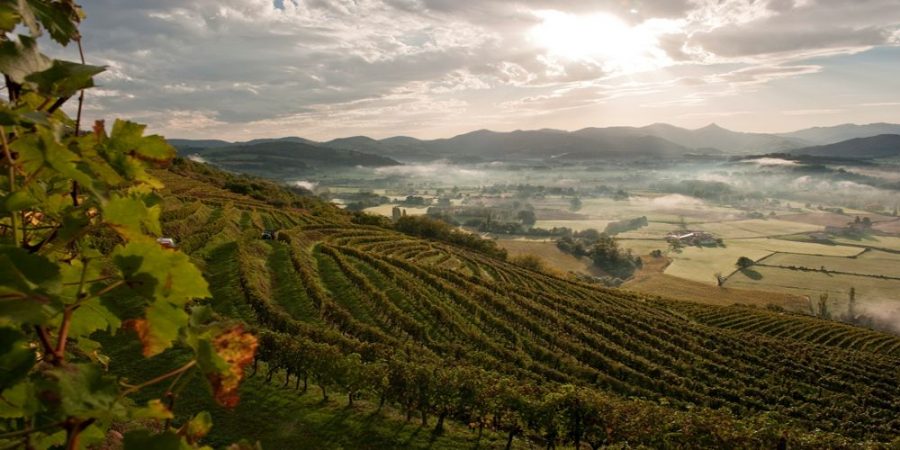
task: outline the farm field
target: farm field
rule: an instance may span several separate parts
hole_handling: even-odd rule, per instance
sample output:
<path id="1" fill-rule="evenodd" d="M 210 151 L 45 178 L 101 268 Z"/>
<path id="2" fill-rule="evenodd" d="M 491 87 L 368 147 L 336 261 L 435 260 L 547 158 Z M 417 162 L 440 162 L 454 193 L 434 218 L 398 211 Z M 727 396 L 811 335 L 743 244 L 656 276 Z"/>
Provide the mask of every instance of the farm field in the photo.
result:
<path id="1" fill-rule="evenodd" d="M 867 236 L 860 239 L 854 239 L 843 237 L 834 238 L 834 242 L 850 245 L 862 246 L 885 249 L 900 252 L 900 237 L 892 236 Z"/>
<path id="2" fill-rule="evenodd" d="M 789 221 L 821 226 L 821 227 L 830 226 L 843 226 L 854 219 L 852 217 L 845 215 L 829 212 L 805 212 L 807 213 L 787 214 L 778 216 L 779 219 Z"/>
<path id="3" fill-rule="evenodd" d="M 739 257 L 745 256 L 756 261 L 777 252 L 791 252 L 811 255 L 852 256 L 859 254 L 864 250 L 854 247 L 829 245 L 799 242 L 768 238 L 746 238 L 725 240 L 726 247 L 686 247 L 679 252 L 669 252 L 669 256 L 673 259 L 673 263 L 666 269 L 666 274 L 708 284 L 716 284 L 714 274 L 718 272 L 726 276 L 735 270 L 735 263 Z"/>
<path id="4" fill-rule="evenodd" d="M 394 207 L 399 205 L 389 204 L 385 204 L 377 206 L 364 209 L 364 211 L 371 214 L 381 215 L 387 217 L 392 217 L 392 211 Z M 407 215 L 422 215 L 427 214 L 428 207 L 411 207 L 399 206 L 401 210 L 405 210 Z"/>
<path id="5" fill-rule="evenodd" d="M 735 263 L 739 257 L 744 256 L 756 260 L 760 259 L 773 253 L 765 249 L 735 245 L 729 245 L 725 247 L 685 247 L 681 252 L 670 255 L 673 261 L 666 269 L 665 273 L 672 276 L 716 286 L 715 273 L 726 276 L 735 270 Z"/>
<path id="6" fill-rule="evenodd" d="M 881 222 L 876 222 L 873 226 L 874 229 L 879 231 L 883 233 L 900 234 L 900 219 L 893 218 L 895 219 Z"/>
<path id="7" fill-rule="evenodd" d="M 632 250 L 633 254 L 640 256 L 648 255 L 655 250 L 660 250 L 665 252 L 669 245 L 665 240 L 659 239 L 620 239 L 619 241 L 621 248 Z"/>
<path id="8" fill-rule="evenodd" d="M 622 239 L 664 239 L 668 233 L 679 230 L 680 226 L 672 223 L 658 222 L 649 221 L 647 226 L 617 234 L 615 238 Z M 603 231 L 601 228 L 599 231 Z"/>
<path id="9" fill-rule="evenodd" d="M 684 301 L 714 305 L 725 305 L 740 304 L 764 307 L 768 305 L 777 305 L 791 311 L 808 312 L 808 301 L 802 297 L 785 293 L 725 287 L 719 288 L 713 288 L 707 283 L 677 277 L 663 273 L 670 260 L 666 258 L 645 258 L 643 268 L 635 274 L 633 278 L 624 284 L 622 288 L 645 294 L 656 295 Z"/>
<path id="10" fill-rule="evenodd" d="M 540 257 L 549 267 L 562 273 L 573 272 L 587 274 L 594 274 L 599 275 L 600 271 L 593 268 L 593 264 L 586 258 L 577 258 L 558 249 L 555 243 L 551 241 L 542 240 L 506 239 L 501 239 L 497 241 L 501 247 L 507 250 L 510 256 L 534 255 Z"/>
<path id="11" fill-rule="evenodd" d="M 726 287 L 772 291 L 802 296 L 808 296 L 815 301 L 824 293 L 829 294 L 829 306 L 834 311 L 846 312 L 850 287 L 855 288 L 857 303 L 873 307 L 885 307 L 891 310 L 900 308 L 900 302 L 897 298 L 897 294 L 900 290 L 900 280 L 886 279 L 863 276 L 836 274 L 795 270 L 761 266 L 755 266 L 748 270 L 736 272 L 724 283 Z"/>
<path id="12" fill-rule="evenodd" d="M 551 229 L 555 227 L 566 227 L 576 231 L 581 231 L 592 228 L 602 231 L 613 220 L 587 219 L 577 219 L 575 220 L 537 220 L 534 226 L 540 228 Z"/>
<path id="13" fill-rule="evenodd" d="M 861 254 L 865 249 L 856 247 L 797 241 L 778 238 L 748 238 L 742 239 L 727 240 L 725 245 L 749 248 L 762 249 L 773 253 L 777 252 L 796 253 L 814 255 L 834 256 L 849 257 Z"/>
<path id="14" fill-rule="evenodd" d="M 702 200 L 676 194 L 666 195 L 636 195 L 624 200 L 616 200 L 608 198 L 582 198 L 582 207 L 574 213 L 600 220 L 613 221 L 643 216 L 647 216 L 649 221 L 664 222 L 675 224 L 683 221 L 688 224 L 713 221 L 732 220 L 740 217 L 742 213 L 735 209 L 712 205 Z M 537 208 L 543 210 L 553 209 L 567 211 L 570 203 L 570 198 L 549 198 L 535 199 L 529 201 Z"/>
<path id="15" fill-rule="evenodd" d="M 778 236 L 809 232 L 819 231 L 823 228 L 821 226 L 789 221 L 776 219 L 749 219 L 733 221 L 704 223 L 694 226 L 694 228 L 712 233 L 717 236 L 726 239 L 731 239 Z"/>
<path id="16" fill-rule="evenodd" d="M 777 253 L 759 262 L 767 266 L 796 267 L 814 269 L 823 268 L 828 271 L 892 277 L 900 277 L 900 254 L 889 253 L 876 250 L 866 251 L 855 258 L 835 256 L 822 256 L 804 255 L 789 253 Z"/>

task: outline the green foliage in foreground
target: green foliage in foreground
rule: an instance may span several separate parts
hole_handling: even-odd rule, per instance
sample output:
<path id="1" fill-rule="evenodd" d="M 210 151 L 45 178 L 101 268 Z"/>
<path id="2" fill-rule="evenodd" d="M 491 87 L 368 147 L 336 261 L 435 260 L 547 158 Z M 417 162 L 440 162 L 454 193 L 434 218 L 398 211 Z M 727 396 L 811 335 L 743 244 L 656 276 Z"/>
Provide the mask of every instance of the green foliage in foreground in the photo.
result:
<path id="1" fill-rule="evenodd" d="M 0 68 L 5 76 L 8 101 L 0 102 L 0 141 L 4 173 L 0 177 L 0 418 L 0 449 L 89 448 L 105 441 L 113 423 L 141 421 L 156 424 L 154 433 L 140 428 L 124 436 L 125 448 L 193 449 L 210 428 L 208 413 L 199 412 L 179 429 L 168 426 L 172 416 L 170 397 L 161 395 L 136 404 L 133 396 L 148 387 L 165 382 L 174 391 L 186 374 L 198 374 L 208 383 L 219 404 L 234 406 L 244 367 L 254 358 L 256 339 L 233 320 L 215 321 L 208 307 L 188 307 L 196 298 L 209 297 L 208 284 L 186 254 L 163 248 L 154 239 L 160 232 L 160 182 L 147 171 L 151 166 L 168 163 L 176 153 L 160 136 L 143 136 L 143 125 L 117 120 L 109 133 L 102 122 L 95 123 L 92 133 L 79 133 L 80 117 L 69 119 L 59 108 L 80 91 L 93 86 L 92 78 L 104 68 L 48 58 L 37 50 L 36 39 L 44 32 L 61 45 L 80 40 L 77 28 L 83 13 L 72 1 L 25 0 L 0 2 Z M 142 357 L 150 358 L 177 344 L 191 354 L 180 366 L 164 367 L 150 377 L 132 382 L 112 376 L 106 369 L 118 362 L 110 358 L 94 335 L 126 328 L 137 334 L 142 345 Z"/>

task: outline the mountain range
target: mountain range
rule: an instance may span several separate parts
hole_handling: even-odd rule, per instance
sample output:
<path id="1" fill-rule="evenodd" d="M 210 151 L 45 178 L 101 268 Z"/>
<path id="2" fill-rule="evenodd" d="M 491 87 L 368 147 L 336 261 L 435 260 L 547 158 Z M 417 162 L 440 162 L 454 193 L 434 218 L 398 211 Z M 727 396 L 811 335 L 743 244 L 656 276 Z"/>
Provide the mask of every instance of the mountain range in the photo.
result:
<path id="1" fill-rule="evenodd" d="M 900 134 L 883 134 L 878 136 L 856 138 L 826 145 L 813 146 L 804 148 L 791 150 L 790 154 L 834 158 L 857 158 L 862 159 L 895 157 L 900 155 Z"/>
<path id="2" fill-rule="evenodd" d="M 890 149 L 890 138 L 851 141 L 834 147 L 822 148 L 851 140 L 883 135 L 900 135 L 900 124 L 843 125 L 812 128 L 779 134 L 736 132 L 713 124 L 697 129 L 686 129 L 662 123 L 640 127 L 624 127 L 586 128 L 574 131 L 546 129 L 503 132 L 479 130 L 448 138 L 428 140 L 400 136 L 377 140 L 363 135 L 318 142 L 299 137 L 267 138 L 235 143 L 219 140 L 169 140 L 186 155 L 193 155 L 224 168 L 262 174 L 272 171 L 294 171 L 314 168 L 364 166 L 373 167 L 395 165 L 404 162 L 429 161 L 444 159 L 459 162 L 471 162 L 505 160 L 571 160 L 677 158 L 693 155 L 712 155 L 725 156 L 770 153 L 785 153 L 867 158 L 893 156 L 900 152 Z"/>

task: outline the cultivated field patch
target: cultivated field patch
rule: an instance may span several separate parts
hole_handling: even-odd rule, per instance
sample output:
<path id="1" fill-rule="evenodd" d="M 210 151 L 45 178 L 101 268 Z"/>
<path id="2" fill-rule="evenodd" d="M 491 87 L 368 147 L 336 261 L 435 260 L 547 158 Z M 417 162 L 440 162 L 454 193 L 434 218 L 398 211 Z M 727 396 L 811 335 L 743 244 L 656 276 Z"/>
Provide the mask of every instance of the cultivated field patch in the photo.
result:
<path id="1" fill-rule="evenodd" d="M 756 260 L 772 254 L 769 250 L 730 245 L 726 247 L 686 247 L 679 253 L 674 253 L 670 255 L 673 261 L 665 270 L 665 274 L 716 286 L 715 273 L 721 273 L 724 277 L 736 269 L 735 264 L 738 258 L 744 256 Z"/>
<path id="2" fill-rule="evenodd" d="M 875 250 L 877 251 L 867 251 L 857 257 L 821 256 L 804 255 L 788 253 L 776 253 L 760 262 L 765 265 L 788 267 L 794 267 L 845 273 L 862 274 L 877 276 L 900 277 L 900 254 L 889 253 Z"/>
<path id="3" fill-rule="evenodd" d="M 876 223 L 873 228 L 884 233 L 900 234 L 900 219 L 896 219 L 890 221 L 880 222 Z"/>
<path id="4" fill-rule="evenodd" d="M 529 255 L 539 256 L 550 268 L 557 270 L 563 273 L 573 272 L 584 274 L 594 274 L 599 275 L 601 272 L 594 268 L 592 262 L 587 258 L 577 258 L 558 249 L 554 242 L 535 240 L 520 240 L 501 239 L 497 242 L 502 248 L 506 249 L 510 257 Z"/>
<path id="5" fill-rule="evenodd" d="M 809 213 L 790 214 L 778 216 L 779 219 L 789 221 L 821 226 L 835 226 L 839 227 L 845 225 L 854 219 L 850 216 L 828 212 L 807 212 Z"/>
<path id="6" fill-rule="evenodd" d="M 849 245 L 864 246 L 877 249 L 885 249 L 895 251 L 900 251 L 900 237 L 888 236 L 867 236 L 859 239 L 855 239 L 844 237 L 839 237 L 832 240 L 835 242 Z"/>
<path id="7" fill-rule="evenodd" d="M 386 204 L 368 208 L 363 211 L 368 213 L 380 215 L 388 217 L 392 217 L 392 211 L 394 207 L 399 205 L 391 204 Z M 409 207 L 399 206 L 401 210 L 405 210 L 407 215 L 423 215 L 427 214 L 428 207 Z"/>
<path id="8" fill-rule="evenodd" d="M 695 226 L 698 229 L 709 232 L 726 239 L 779 236 L 800 233 L 812 232 L 822 230 L 821 226 L 775 219 L 750 219 L 736 221 L 703 223 Z"/>
<path id="9" fill-rule="evenodd" d="M 856 298 L 863 308 L 881 306 L 892 308 L 900 307 L 900 280 L 885 279 L 868 276 L 861 276 L 794 270 L 771 267 L 755 266 L 748 270 L 735 273 L 725 283 L 725 287 L 771 291 L 810 297 L 814 303 L 818 301 L 820 294 L 827 293 L 829 297 L 829 307 L 834 311 L 841 313 L 847 310 L 850 287 L 856 290 Z"/>

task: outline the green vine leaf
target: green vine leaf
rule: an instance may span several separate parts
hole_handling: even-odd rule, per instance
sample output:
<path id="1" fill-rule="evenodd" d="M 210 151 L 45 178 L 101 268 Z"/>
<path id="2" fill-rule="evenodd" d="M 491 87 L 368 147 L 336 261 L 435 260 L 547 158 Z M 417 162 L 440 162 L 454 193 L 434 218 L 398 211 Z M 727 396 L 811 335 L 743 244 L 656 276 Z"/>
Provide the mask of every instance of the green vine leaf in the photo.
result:
<path id="1" fill-rule="evenodd" d="M 161 229 L 159 221 L 160 210 L 159 206 L 148 207 L 141 198 L 115 196 L 103 206 L 103 214 L 105 222 L 109 225 L 118 233 L 127 239 L 134 239 L 144 235 L 144 230 L 157 235 L 161 234 Z"/>
<path id="2" fill-rule="evenodd" d="M 82 14 L 76 5 L 72 2 L 63 1 L 59 2 L 49 2 L 38 0 L 28 0 L 27 4 L 32 10 L 35 17 L 48 32 L 53 40 L 64 46 L 74 39 L 79 38 L 78 23 L 82 18 Z"/>
<path id="3" fill-rule="evenodd" d="M 208 284 L 197 267 L 192 264 L 188 256 L 180 252 L 165 249 L 155 242 L 146 238 L 138 241 L 134 241 L 116 249 L 113 255 L 113 262 L 122 273 L 127 287 L 137 294 L 149 300 L 163 300 L 177 306 L 182 307 L 192 299 L 209 297 Z"/>
<path id="4" fill-rule="evenodd" d="M 29 347 L 29 342 L 21 332 L 15 329 L 8 327 L 0 327 L 0 386 L 10 386 L 24 379 L 27 374 L 36 362 L 35 351 Z"/>
<path id="5" fill-rule="evenodd" d="M 137 333 L 142 345 L 142 353 L 146 358 L 160 353 L 171 346 L 173 341 L 177 339 L 181 328 L 188 321 L 188 315 L 184 310 L 164 301 L 159 301 L 149 306 L 146 310 L 145 319 L 135 319 L 129 323 Z"/>
<path id="6" fill-rule="evenodd" d="M 15 27 L 21 19 L 18 9 L 10 2 L 7 2 L 0 4 L 0 32 L 7 33 L 11 33 L 15 28 Z"/>
<path id="7" fill-rule="evenodd" d="M 114 378 L 103 374 L 98 366 L 90 363 L 80 363 L 56 367 L 47 372 L 49 379 L 43 381 L 49 383 L 42 386 L 42 391 L 55 393 L 58 403 L 48 401 L 44 402 L 63 417 L 91 417 L 106 421 L 127 416 L 125 408 L 118 398 L 119 392 L 116 382 Z M 53 395 L 44 393 L 43 398 L 49 398 Z"/>
<path id="8" fill-rule="evenodd" d="M 23 249 L 3 245 L 0 249 L 0 319 L 12 319 L 30 324 L 40 323 L 59 305 L 59 301 L 51 295 L 60 291 L 60 275 L 59 268 L 45 257 L 29 253 Z"/>
<path id="9" fill-rule="evenodd" d="M 175 157 L 176 153 L 175 149 L 160 136 L 154 135 L 144 137 L 143 132 L 147 126 L 124 120 L 116 120 L 107 145 L 110 150 L 131 155 L 143 160 L 155 162 L 162 162 L 167 161 Z"/>
<path id="10" fill-rule="evenodd" d="M 124 445 L 124 450 L 190 450 L 191 446 L 186 442 L 184 438 L 170 431 L 158 434 L 153 434 L 147 430 L 137 430 L 125 434 Z"/>
<path id="11" fill-rule="evenodd" d="M 69 97 L 81 90 L 95 86 L 92 77 L 104 71 L 104 67 L 82 64 L 60 60 L 54 60 L 51 67 L 45 70 L 28 75 L 25 79 L 36 86 L 37 92 L 48 97 Z"/>
<path id="12" fill-rule="evenodd" d="M 52 65 L 52 61 L 47 57 L 38 51 L 36 40 L 30 37 L 19 35 L 17 41 L 0 41 L 0 71 L 10 77 L 9 78 L 17 83 L 22 84 L 26 83 L 26 77 L 34 73 L 40 72 L 49 69 Z"/>

